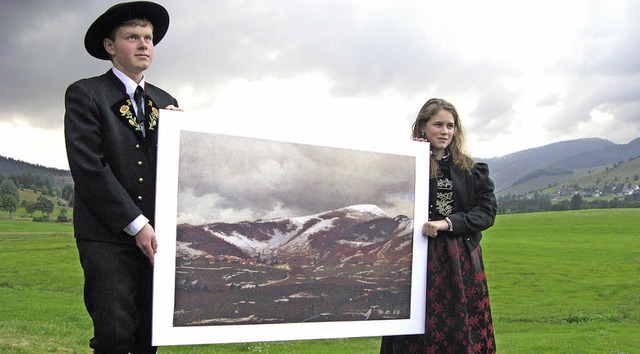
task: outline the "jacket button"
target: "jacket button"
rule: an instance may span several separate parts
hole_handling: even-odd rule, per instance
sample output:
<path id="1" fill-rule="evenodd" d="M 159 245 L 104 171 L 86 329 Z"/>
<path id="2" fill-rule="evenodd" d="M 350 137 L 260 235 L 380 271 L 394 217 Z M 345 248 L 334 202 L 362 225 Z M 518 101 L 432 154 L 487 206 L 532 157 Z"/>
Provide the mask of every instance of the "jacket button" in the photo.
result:
<path id="1" fill-rule="evenodd" d="M 139 196 L 137 197 L 138 201 L 142 201 L 143 197 L 141 196 Z"/>
<path id="2" fill-rule="evenodd" d="M 139 178 L 139 182 L 141 183 L 145 181 L 144 180 L 141 176 L 141 178 Z"/>
<path id="3" fill-rule="evenodd" d="M 142 166 L 143 164 L 143 162 L 142 161 L 138 161 L 137 165 L 138 163 L 138 166 Z"/>
<path id="4" fill-rule="evenodd" d="M 141 148 L 140 147 L 140 144 L 136 144 L 135 147 L 137 149 Z"/>

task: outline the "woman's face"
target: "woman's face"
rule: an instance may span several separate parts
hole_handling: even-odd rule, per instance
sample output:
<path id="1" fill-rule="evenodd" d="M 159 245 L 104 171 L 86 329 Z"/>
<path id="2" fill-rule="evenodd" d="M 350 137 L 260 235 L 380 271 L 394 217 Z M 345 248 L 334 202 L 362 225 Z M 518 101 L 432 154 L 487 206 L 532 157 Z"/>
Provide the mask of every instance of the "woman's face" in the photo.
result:
<path id="1" fill-rule="evenodd" d="M 445 154 L 445 149 L 448 147 L 452 140 L 455 132 L 455 121 L 452 113 L 443 109 L 433 116 L 422 126 L 421 131 L 426 137 L 431 144 L 431 149 L 436 158 L 441 159 Z"/>

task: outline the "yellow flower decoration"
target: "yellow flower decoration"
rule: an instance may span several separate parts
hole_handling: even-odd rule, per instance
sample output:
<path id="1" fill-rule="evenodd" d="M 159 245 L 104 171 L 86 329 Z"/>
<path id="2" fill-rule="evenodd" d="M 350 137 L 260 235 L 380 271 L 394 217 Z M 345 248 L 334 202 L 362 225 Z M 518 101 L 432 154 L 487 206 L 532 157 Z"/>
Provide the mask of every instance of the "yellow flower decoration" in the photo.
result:
<path id="1" fill-rule="evenodd" d="M 146 118 L 143 126 L 143 123 L 138 123 L 132 100 L 123 98 L 122 100 L 112 106 L 112 112 L 126 121 L 134 131 L 142 131 L 143 128 L 148 132 L 157 130 L 159 115 L 159 111 L 157 107 L 149 97 L 145 97 L 146 105 Z"/>
<path id="2" fill-rule="evenodd" d="M 159 112 L 157 108 L 153 107 L 153 103 L 150 99 L 148 102 L 149 107 L 151 107 L 151 111 L 148 117 L 148 123 L 147 121 L 148 130 L 154 130 L 157 125 L 157 121 L 159 117 Z"/>
<path id="3" fill-rule="evenodd" d="M 131 100 L 127 99 L 126 102 L 127 104 L 120 107 L 119 111 L 122 117 L 126 119 L 129 124 L 134 127 L 136 131 L 141 131 L 141 127 L 133 113 L 132 104 Z"/>

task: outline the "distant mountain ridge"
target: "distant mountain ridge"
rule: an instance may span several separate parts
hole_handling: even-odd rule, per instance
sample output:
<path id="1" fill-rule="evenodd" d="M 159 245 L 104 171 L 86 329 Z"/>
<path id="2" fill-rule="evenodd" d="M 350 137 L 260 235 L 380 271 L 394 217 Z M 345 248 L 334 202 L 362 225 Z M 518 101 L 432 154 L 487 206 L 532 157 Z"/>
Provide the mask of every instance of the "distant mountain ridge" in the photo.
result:
<path id="1" fill-rule="evenodd" d="M 607 140 L 598 138 L 586 138 L 555 143 L 536 148 L 529 149 L 510 154 L 502 157 L 476 160 L 488 163 L 491 171 L 491 176 L 495 183 L 497 192 L 507 189 L 528 176 L 538 174 L 546 170 L 550 173 L 557 173 L 561 171 L 584 169 L 606 166 L 625 161 L 640 156 L 640 138 L 636 138 L 627 144 L 616 144 Z"/>
<path id="2" fill-rule="evenodd" d="M 583 168 L 588 168 L 609 165 L 619 162 L 625 161 L 640 156 L 640 138 L 637 138 L 627 144 L 615 144 L 599 149 L 581 152 L 563 160 L 557 161 L 555 165 L 557 167 L 562 167 L 574 169 Z"/>

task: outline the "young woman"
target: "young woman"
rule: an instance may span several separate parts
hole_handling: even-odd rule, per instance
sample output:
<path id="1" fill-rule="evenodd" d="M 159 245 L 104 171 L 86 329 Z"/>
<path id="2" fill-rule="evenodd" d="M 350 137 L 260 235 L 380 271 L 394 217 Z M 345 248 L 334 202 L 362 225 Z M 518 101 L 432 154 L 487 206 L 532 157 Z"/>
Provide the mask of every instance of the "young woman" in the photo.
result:
<path id="1" fill-rule="evenodd" d="M 452 104 L 442 99 L 433 98 L 427 101 L 421 109 L 412 127 L 412 139 L 431 142 L 431 153 L 429 221 L 424 224 L 422 232 L 428 239 L 426 318 L 426 331 L 423 335 L 390 336 L 382 338 L 381 353 L 495 353 L 496 349 L 486 280 L 480 244 L 481 232 L 493 225 L 497 209 L 493 183 L 489 176 L 489 170 L 486 164 L 476 163 L 466 154 L 464 133 L 457 111 Z"/>

